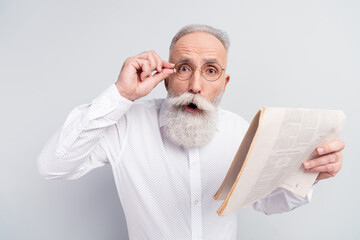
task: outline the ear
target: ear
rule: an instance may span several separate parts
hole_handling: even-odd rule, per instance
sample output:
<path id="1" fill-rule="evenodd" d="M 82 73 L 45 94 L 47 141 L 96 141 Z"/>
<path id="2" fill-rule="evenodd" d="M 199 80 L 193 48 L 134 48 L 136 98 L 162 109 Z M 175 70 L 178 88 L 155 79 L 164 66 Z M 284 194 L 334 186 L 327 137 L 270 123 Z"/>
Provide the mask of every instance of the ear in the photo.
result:
<path id="1" fill-rule="evenodd" d="M 225 76 L 225 82 L 224 89 L 223 93 L 224 93 L 227 85 L 230 80 L 230 76 L 231 75 L 227 74 Z"/>

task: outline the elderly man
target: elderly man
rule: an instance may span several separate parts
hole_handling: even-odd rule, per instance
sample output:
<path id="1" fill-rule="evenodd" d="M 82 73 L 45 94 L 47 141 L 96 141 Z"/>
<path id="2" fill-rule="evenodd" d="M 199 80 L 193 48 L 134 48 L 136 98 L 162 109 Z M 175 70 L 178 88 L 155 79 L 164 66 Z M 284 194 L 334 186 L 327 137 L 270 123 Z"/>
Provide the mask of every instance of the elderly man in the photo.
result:
<path id="1" fill-rule="evenodd" d="M 226 71 L 229 42 L 226 34 L 220 30 L 204 25 L 190 25 L 181 29 L 173 38 L 170 48 L 169 62 L 163 60 L 152 50 L 127 59 L 122 68 L 116 83 L 110 86 L 90 104 L 81 105 L 71 111 L 64 124 L 52 137 L 44 148 L 38 160 L 40 173 L 47 179 L 77 179 L 93 169 L 111 163 L 118 192 L 125 214 L 130 239 L 236 239 L 237 225 L 236 213 L 221 217 L 217 215 L 216 211 L 222 203 L 211 198 L 221 184 L 246 131 L 248 126 L 247 122 L 235 114 L 218 107 L 230 78 Z M 319 158 L 307 161 L 303 165 L 307 172 L 319 172 L 318 180 L 334 176 L 341 169 L 343 142 L 338 139 L 317 148 Z M 283 189 L 278 189 L 269 195 L 253 204 L 254 208 L 267 214 L 289 211 L 310 201 L 311 192 L 303 199 Z M 169 96 L 165 99 L 142 101 L 136 101 L 146 95 L 163 79 Z"/>

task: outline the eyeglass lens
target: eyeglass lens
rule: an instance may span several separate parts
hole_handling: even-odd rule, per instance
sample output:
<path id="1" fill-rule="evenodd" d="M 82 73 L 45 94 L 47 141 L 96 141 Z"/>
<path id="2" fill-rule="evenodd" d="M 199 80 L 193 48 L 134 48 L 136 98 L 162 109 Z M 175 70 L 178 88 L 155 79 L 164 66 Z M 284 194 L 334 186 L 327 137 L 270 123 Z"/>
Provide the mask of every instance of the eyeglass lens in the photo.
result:
<path id="1" fill-rule="evenodd" d="M 220 77 L 222 73 L 222 69 L 220 65 L 216 63 L 206 63 L 201 67 L 201 71 L 204 78 L 209 81 L 214 81 L 220 78 Z M 176 77 L 181 80 L 187 80 L 192 77 L 193 73 L 197 69 L 188 63 L 179 63 L 175 65 L 176 73 Z"/>

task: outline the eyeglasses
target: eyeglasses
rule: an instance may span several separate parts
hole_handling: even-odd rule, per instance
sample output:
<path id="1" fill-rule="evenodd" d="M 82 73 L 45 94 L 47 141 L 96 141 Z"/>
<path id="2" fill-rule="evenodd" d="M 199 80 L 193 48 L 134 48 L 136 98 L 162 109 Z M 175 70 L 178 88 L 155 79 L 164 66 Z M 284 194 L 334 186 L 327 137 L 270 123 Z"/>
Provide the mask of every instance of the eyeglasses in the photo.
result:
<path id="1" fill-rule="evenodd" d="M 206 63 L 199 69 L 201 70 L 201 74 L 205 80 L 212 82 L 218 80 L 222 74 L 222 73 L 225 69 L 220 66 L 219 64 L 215 63 Z M 176 64 L 175 63 L 174 69 L 176 70 L 175 74 L 178 79 L 182 81 L 186 81 L 192 77 L 197 68 L 187 62 L 181 62 Z"/>

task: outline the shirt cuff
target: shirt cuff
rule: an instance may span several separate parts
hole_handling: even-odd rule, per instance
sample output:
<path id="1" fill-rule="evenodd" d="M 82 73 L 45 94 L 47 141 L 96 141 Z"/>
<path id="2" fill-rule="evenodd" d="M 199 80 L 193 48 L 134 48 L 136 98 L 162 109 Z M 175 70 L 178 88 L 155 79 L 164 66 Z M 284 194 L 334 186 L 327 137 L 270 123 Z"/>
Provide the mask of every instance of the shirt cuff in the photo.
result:
<path id="1" fill-rule="evenodd" d="M 133 102 L 121 96 L 115 84 L 112 84 L 96 98 L 92 102 L 89 108 L 87 116 L 89 120 L 93 120 L 102 117 L 115 121 L 117 121 L 125 114 L 128 109 L 132 106 Z"/>

